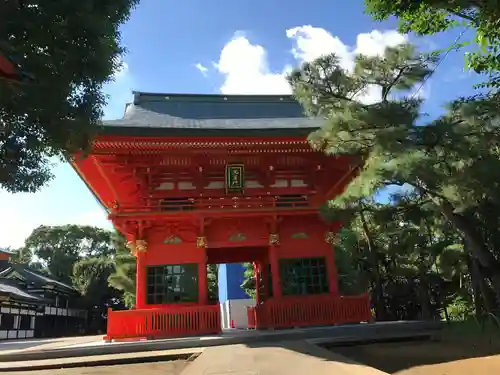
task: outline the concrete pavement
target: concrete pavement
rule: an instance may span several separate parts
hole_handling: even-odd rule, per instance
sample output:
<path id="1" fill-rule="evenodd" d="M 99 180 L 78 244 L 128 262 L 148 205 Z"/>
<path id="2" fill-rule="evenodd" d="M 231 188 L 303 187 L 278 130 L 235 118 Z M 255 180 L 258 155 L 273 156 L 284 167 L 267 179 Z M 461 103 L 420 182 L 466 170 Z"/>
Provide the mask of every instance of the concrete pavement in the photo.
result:
<path id="1" fill-rule="evenodd" d="M 47 359 L 30 361 L 0 362 L 0 372 L 13 371 L 23 371 L 50 370 L 64 368 L 79 368 L 101 366 L 125 364 L 180 360 L 186 360 L 197 357 L 205 348 L 193 348 L 191 349 L 167 350 L 142 353 L 127 353 L 86 357 L 79 357 L 52 359 Z"/>
<path id="2" fill-rule="evenodd" d="M 441 325 L 437 323 L 416 321 L 385 322 L 370 324 L 359 324 L 338 326 L 270 331 L 240 331 L 234 330 L 226 332 L 220 335 L 144 341 L 139 342 L 105 343 L 101 340 L 93 342 L 91 337 L 88 342 L 78 343 L 77 338 L 72 343 L 39 345 L 29 350 L 0 350 L 0 362 L 28 361 L 74 357 L 85 357 L 98 355 L 145 352 L 163 350 L 171 350 L 240 344 L 251 345 L 260 343 L 271 344 L 291 340 L 312 340 L 316 343 L 334 343 L 339 344 L 354 343 L 364 343 L 377 340 L 400 339 L 414 337 L 432 336 L 439 331 Z"/>
<path id="3" fill-rule="evenodd" d="M 319 375 L 389 375 L 384 372 L 355 362 L 340 355 L 301 340 L 278 343 L 274 345 L 246 345 L 240 344 L 206 348 L 160 351 L 141 353 L 130 353 L 84 357 L 9 363 L 7 362 L 0 363 L 0 372 L 17 371 L 53 370 L 63 368 L 72 368 L 74 374 L 87 374 L 89 366 L 100 366 L 121 365 L 121 373 L 125 368 L 122 364 L 129 364 L 159 361 L 173 361 L 194 359 L 179 375 L 306 375 L 310 374 Z"/>
<path id="4" fill-rule="evenodd" d="M 384 372 L 358 363 L 322 348 L 302 341 L 283 342 L 276 346 L 258 346 L 234 345 L 206 348 L 196 360 L 182 371 L 180 375 L 310 375 L 389 375 Z"/>
<path id="5" fill-rule="evenodd" d="M 49 350 L 69 347 L 90 346 L 97 345 L 103 343 L 102 335 L 97 336 L 87 336 L 71 337 L 48 339 L 31 339 L 9 340 L 0 341 L 0 356 L 12 353 Z"/>

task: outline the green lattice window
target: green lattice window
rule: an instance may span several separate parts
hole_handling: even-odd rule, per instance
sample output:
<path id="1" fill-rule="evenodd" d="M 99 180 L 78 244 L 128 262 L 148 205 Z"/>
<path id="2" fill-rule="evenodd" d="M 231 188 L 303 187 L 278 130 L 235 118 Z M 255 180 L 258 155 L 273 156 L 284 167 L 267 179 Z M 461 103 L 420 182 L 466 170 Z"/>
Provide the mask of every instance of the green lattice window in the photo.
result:
<path id="1" fill-rule="evenodd" d="M 190 302 L 198 302 L 198 264 L 182 264 L 180 265 L 151 266 L 147 268 L 147 304 L 166 304 Z"/>
<path id="2" fill-rule="evenodd" d="M 280 259 L 280 269 L 283 295 L 300 295 L 323 294 L 329 292 L 329 288 L 327 275 L 325 258 L 302 258 L 298 259 Z"/>

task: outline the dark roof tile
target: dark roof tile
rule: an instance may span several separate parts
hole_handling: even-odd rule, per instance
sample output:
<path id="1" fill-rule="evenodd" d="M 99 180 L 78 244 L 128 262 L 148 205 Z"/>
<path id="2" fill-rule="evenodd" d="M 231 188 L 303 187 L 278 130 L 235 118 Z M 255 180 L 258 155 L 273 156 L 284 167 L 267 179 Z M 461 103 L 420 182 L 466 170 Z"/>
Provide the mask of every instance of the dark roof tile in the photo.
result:
<path id="1" fill-rule="evenodd" d="M 305 116 L 304 112 L 300 104 L 290 96 L 284 95 L 279 96 L 231 95 L 148 94 L 137 91 L 134 95 L 134 103 L 127 105 L 123 119 L 103 122 L 104 127 L 154 128 L 173 129 L 226 129 L 230 130 L 239 129 L 314 129 L 322 126 L 322 120 Z"/>
<path id="2" fill-rule="evenodd" d="M 40 284 L 41 286 L 46 285 L 53 285 L 60 289 L 62 289 L 73 293 L 77 293 L 76 289 L 69 285 L 51 278 L 28 268 L 26 266 L 19 264 L 10 264 L 8 267 L 0 271 L 0 278 L 7 278 L 5 279 L 16 278 L 18 274 L 19 277 L 28 283 Z"/>
<path id="3" fill-rule="evenodd" d="M 15 299 L 19 299 L 28 301 L 39 302 L 43 302 L 43 298 L 34 295 L 22 290 L 20 286 L 16 285 L 13 280 L 5 279 L 0 279 L 0 293 L 8 295 Z"/>

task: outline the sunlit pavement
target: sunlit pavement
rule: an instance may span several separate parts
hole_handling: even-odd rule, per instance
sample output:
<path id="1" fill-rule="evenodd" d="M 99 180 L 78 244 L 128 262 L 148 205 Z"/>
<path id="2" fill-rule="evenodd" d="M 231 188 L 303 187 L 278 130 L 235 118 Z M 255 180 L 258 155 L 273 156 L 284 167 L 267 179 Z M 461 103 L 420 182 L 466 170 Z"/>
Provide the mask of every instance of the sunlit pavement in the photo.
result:
<path id="1" fill-rule="evenodd" d="M 0 354 L 5 354 L 11 352 L 41 350 L 63 348 L 77 346 L 90 346 L 103 344 L 102 335 L 97 336 L 68 337 L 64 338 L 40 339 L 10 340 L 0 341 Z"/>
<path id="2" fill-rule="evenodd" d="M 222 334 L 198 337 L 191 337 L 107 343 L 103 341 L 103 336 L 91 336 L 54 339 L 4 341 L 0 343 L 0 356 L 5 361 L 33 360 L 46 358 L 51 353 L 50 358 L 93 355 L 98 354 L 129 353 L 154 350 L 165 350 L 250 343 L 279 342 L 285 340 L 304 340 L 315 343 L 328 342 L 360 342 L 368 340 L 387 339 L 431 335 L 438 330 L 439 324 L 430 322 L 408 321 L 399 322 L 380 322 L 372 324 L 357 324 L 337 326 L 262 331 L 233 329 L 225 331 Z"/>

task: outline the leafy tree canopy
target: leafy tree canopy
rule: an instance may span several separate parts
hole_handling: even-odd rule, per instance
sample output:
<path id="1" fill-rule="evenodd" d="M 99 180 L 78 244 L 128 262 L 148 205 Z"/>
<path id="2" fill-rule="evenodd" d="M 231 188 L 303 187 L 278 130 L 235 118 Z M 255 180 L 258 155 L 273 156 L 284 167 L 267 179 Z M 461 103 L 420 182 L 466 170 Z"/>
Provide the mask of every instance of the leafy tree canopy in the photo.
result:
<path id="1" fill-rule="evenodd" d="M 495 95 L 460 99 L 450 104 L 447 113 L 435 119 L 430 119 L 422 126 L 421 106 L 422 100 L 416 97 L 415 91 L 432 72 L 437 59 L 433 56 L 420 56 L 412 45 L 403 45 L 397 48 L 388 48 L 383 56 L 367 57 L 358 55 L 354 70 L 346 71 L 340 67 L 337 56 L 332 55 L 323 57 L 293 72 L 289 78 L 295 95 L 309 114 L 325 118 L 324 126 L 309 137 L 313 146 L 328 153 L 358 155 L 363 162 L 357 165 L 359 172 L 357 177 L 344 193 L 331 205 L 344 211 L 356 212 L 360 204 L 381 189 L 393 185 L 411 187 L 399 191 L 396 201 L 410 200 L 416 204 L 431 203 L 465 238 L 473 255 L 480 263 L 485 275 L 492 282 L 498 301 L 500 298 L 500 266 L 492 236 L 481 233 L 484 222 L 479 214 L 498 202 L 498 182 L 490 172 L 500 168 L 499 146 L 500 136 L 498 126 L 500 115 L 499 99 Z M 372 104 L 363 103 L 363 93 L 376 89 L 380 92 L 380 100 Z"/>
<path id="2" fill-rule="evenodd" d="M 85 150 L 102 114 L 106 99 L 102 91 L 103 85 L 111 80 L 114 72 L 120 68 L 123 49 L 119 44 L 120 39 L 119 26 L 127 20 L 133 7 L 137 4 L 139 0 L 69 0 L 51 1 L 29 0 L 6 0 L 0 6 L 2 21 L 0 28 L 0 52 L 14 61 L 20 71 L 31 78 L 17 83 L 0 79 L 0 187 L 12 192 L 34 192 L 51 178 L 49 158 L 62 155 L 69 156 L 78 151 Z"/>
<path id="3" fill-rule="evenodd" d="M 399 21 L 399 30 L 404 33 L 412 31 L 421 35 L 431 35 L 458 26 L 466 27 L 475 31 L 475 37 L 473 41 L 462 44 L 471 44 L 475 47 L 472 52 L 466 54 L 466 59 L 468 66 L 477 72 L 489 75 L 490 79 L 486 86 L 500 87 L 500 0 L 425 0 L 421 1 L 405 0 L 365 0 L 367 12 L 376 20 L 384 20 L 395 15 Z"/>
<path id="4" fill-rule="evenodd" d="M 74 264 L 83 259 L 94 257 L 106 257 L 114 254 L 114 249 L 111 242 L 110 236 L 110 232 L 103 229 L 89 226 L 67 225 L 54 227 L 46 226 L 41 226 L 35 229 L 26 240 L 24 248 L 19 250 L 27 260 L 35 257 L 46 266 L 47 272 L 59 280 L 67 283 L 71 283 Z"/>
<path id="5" fill-rule="evenodd" d="M 130 250 L 126 245 L 126 240 L 124 236 L 117 232 L 114 232 L 112 236 L 113 246 L 116 250 L 116 254 L 114 258 L 115 268 L 113 272 L 108 277 L 108 282 L 110 286 L 118 290 L 122 293 L 122 296 L 125 306 L 132 308 L 135 306 L 136 288 L 136 258 L 131 254 Z"/>

